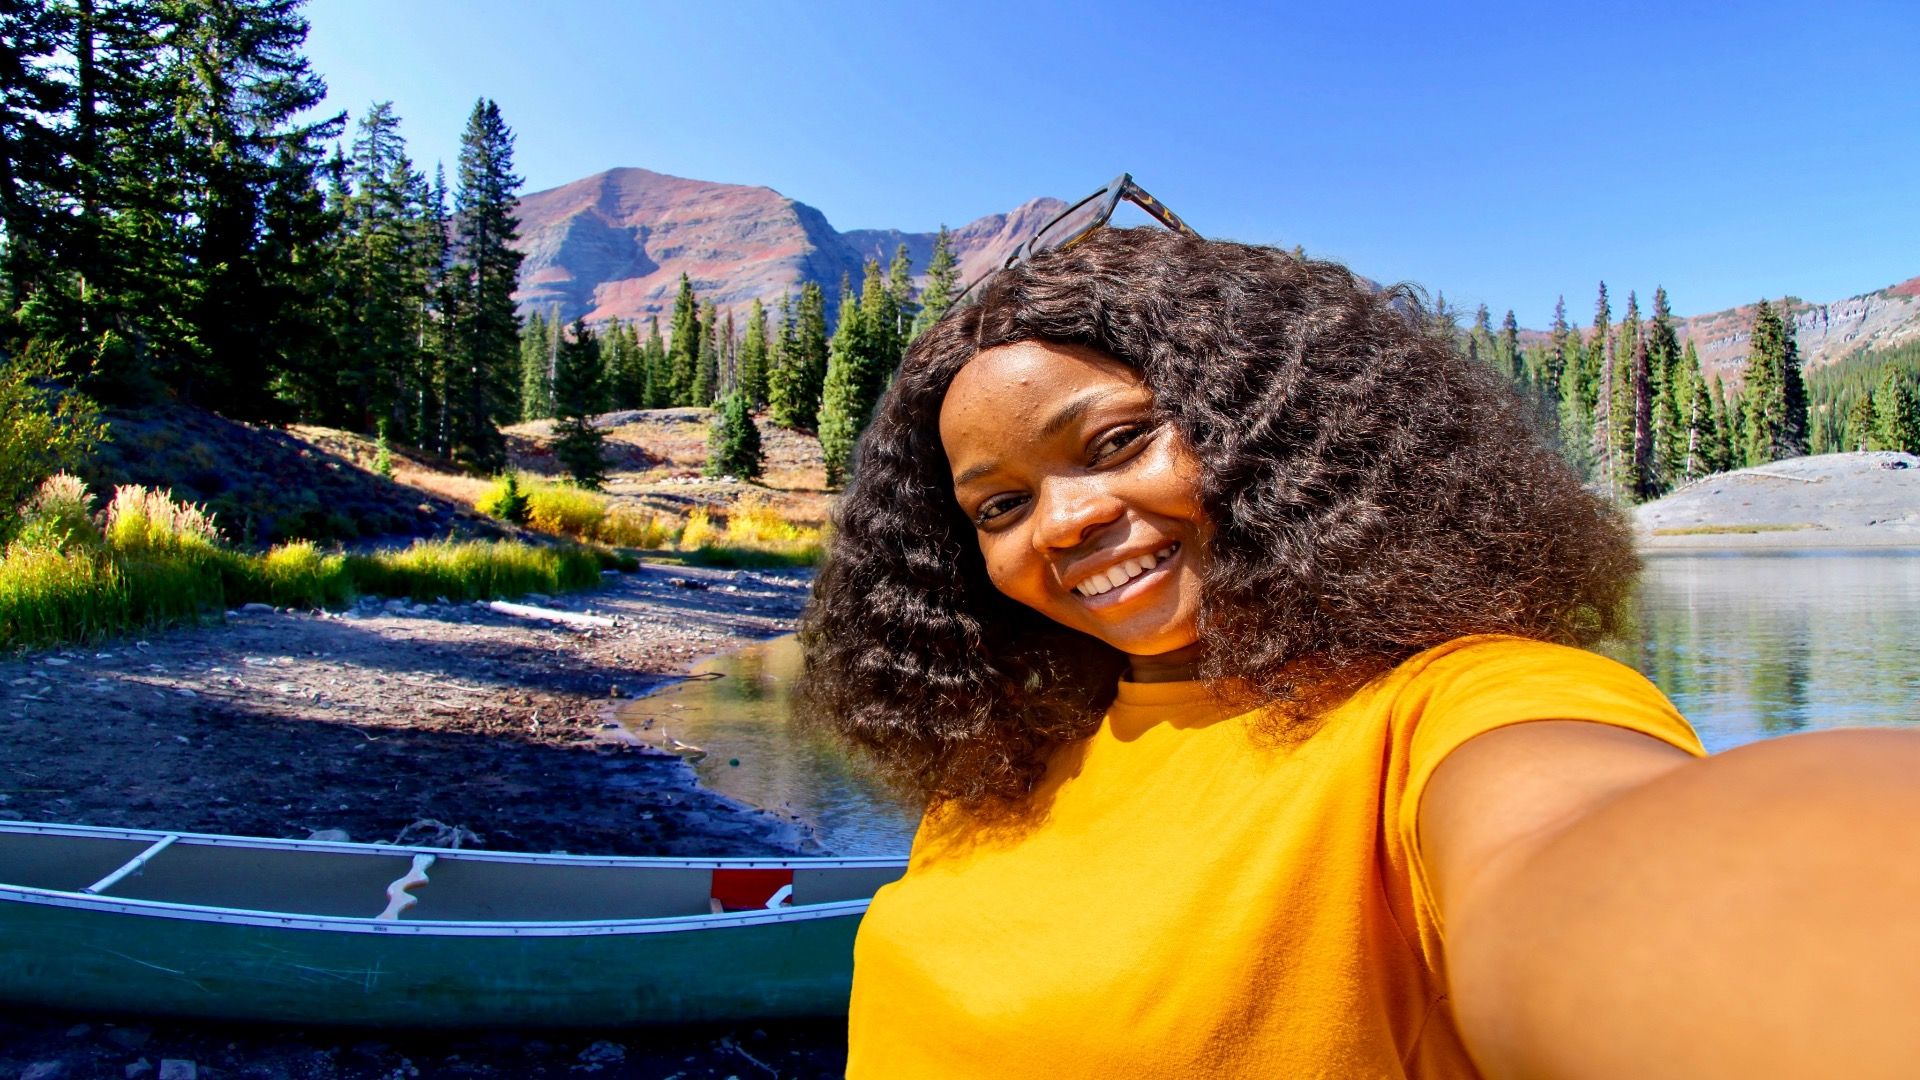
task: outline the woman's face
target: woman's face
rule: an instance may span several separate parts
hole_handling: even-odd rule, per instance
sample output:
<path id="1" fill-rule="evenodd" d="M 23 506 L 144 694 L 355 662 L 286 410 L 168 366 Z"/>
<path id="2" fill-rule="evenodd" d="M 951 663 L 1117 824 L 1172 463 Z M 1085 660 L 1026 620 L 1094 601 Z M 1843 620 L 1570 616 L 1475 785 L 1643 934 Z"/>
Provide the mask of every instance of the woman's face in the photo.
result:
<path id="1" fill-rule="evenodd" d="M 1188 677 L 1199 654 L 1197 627 L 1207 528 L 1199 503 L 1199 464 L 1178 432 L 1154 419 L 1152 394 L 1136 371 L 1089 348 L 1025 341 L 980 352 L 957 373 L 942 404 L 939 426 L 960 508 L 972 520 L 990 578 L 1001 592 L 1067 627 L 1085 632 L 1130 655 L 1135 679 Z"/>

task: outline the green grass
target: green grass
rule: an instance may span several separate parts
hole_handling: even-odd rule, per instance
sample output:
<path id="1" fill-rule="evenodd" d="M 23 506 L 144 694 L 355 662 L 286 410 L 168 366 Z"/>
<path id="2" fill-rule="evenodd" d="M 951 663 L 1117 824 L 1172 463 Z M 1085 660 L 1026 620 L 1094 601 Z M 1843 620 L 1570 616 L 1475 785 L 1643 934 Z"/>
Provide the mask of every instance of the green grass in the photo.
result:
<path id="1" fill-rule="evenodd" d="M 0 558 L 0 649 L 91 641 L 128 632 L 218 619 L 227 608 L 254 601 L 297 608 L 340 608 L 362 595 L 457 601 L 579 590 L 598 583 L 602 567 L 632 569 L 638 561 L 610 550 L 575 546 L 545 547 L 510 541 L 418 541 L 406 549 L 372 554 L 327 553 L 306 540 L 283 544 L 261 554 L 222 547 L 200 508 L 175 502 L 164 492 L 122 487 L 97 525 L 83 500 L 77 513 L 64 488 L 24 508 L 27 526 Z"/>

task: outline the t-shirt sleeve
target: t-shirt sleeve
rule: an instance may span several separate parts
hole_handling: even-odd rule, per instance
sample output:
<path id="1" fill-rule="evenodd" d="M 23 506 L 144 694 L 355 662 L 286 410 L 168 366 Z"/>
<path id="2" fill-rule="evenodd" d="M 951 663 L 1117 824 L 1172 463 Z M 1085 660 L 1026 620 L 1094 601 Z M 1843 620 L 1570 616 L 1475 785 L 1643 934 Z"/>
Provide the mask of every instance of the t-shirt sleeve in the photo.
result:
<path id="1" fill-rule="evenodd" d="M 1392 826 L 1409 866 L 1410 884 L 1424 948 L 1437 949 L 1438 919 L 1418 843 L 1418 810 L 1426 785 L 1445 757 L 1474 737 L 1511 724 L 1548 720 L 1597 722 L 1640 732 L 1700 757 L 1706 752 L 1692 727 L 1658 688 L 1634 669 L 1592 652 L 1543 642 L 1507 637 L 1467 638 L 1409 661 L 1422 665 L 1396 697 L 1393 720 L 1395 749 L 1404 756 L 1404 781 Z"/>

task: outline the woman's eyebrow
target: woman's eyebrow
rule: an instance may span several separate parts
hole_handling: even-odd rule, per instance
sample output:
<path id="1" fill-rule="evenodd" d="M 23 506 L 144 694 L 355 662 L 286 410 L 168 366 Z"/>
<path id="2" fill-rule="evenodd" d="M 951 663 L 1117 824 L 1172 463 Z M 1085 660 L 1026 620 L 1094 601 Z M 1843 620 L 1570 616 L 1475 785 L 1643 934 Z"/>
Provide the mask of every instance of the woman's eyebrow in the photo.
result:
<path id="1" fill-rule="evenodd" d="M 1041 440 L 1050 439 L 1082 422 L 1087 414 L 1113 397 L 1126 394 L 1124 389 L 1093 389 L 1071 400 L 1041 426 L 1037 437 Z M 998 461 L 989 461 L 971 467 L 956 475 L 953 483 L 956 490 L 999 469 Z"/>

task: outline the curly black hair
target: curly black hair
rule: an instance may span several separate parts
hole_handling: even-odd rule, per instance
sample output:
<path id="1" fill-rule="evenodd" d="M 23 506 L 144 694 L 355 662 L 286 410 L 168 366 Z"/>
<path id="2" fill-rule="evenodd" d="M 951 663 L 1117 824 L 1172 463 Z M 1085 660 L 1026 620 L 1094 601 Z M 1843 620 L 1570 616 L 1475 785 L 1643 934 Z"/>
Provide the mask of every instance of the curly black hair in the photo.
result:
<path id="1" fill-rule="evenodd" d="M 859 444 L 856 478 L 838 502 L 828 555 L 803 622 L 803 708 L 870 757 L 882 775 L 916 801 L 1017 805 L 1042 774 L 1049 750 L 1095 730 L 1127 659 L 1108 645 L 1060 626 L 1000 594 L 989 581 L 972 524 L 958 507 L 936 421 L 953 375 L 979 351 L 1026 340 L 1089 346 L 1137 370 L 1154 396 L 1155 410 L 1186 440 L 1201 464 L 1201 506 L 1213 525 L 1198 628 L 1208 648 L 1200 676 L 1238 700 L 1272 704 L 1276 725 L 1306 732 L 1324 708 L 1414 653 L 1463 635 L 1497 632 L 1581 645 L 1615 632 L 1638 566 L 1621 512 L 1588 490 L 1542 439 L 1508 384 L 1435 331 L 1412 291 L 1372 289 L 1339 264 L 1155 229 L 1110 229 L 995 276 L 977 304 L 951 314 L 915 341 Z"/>

